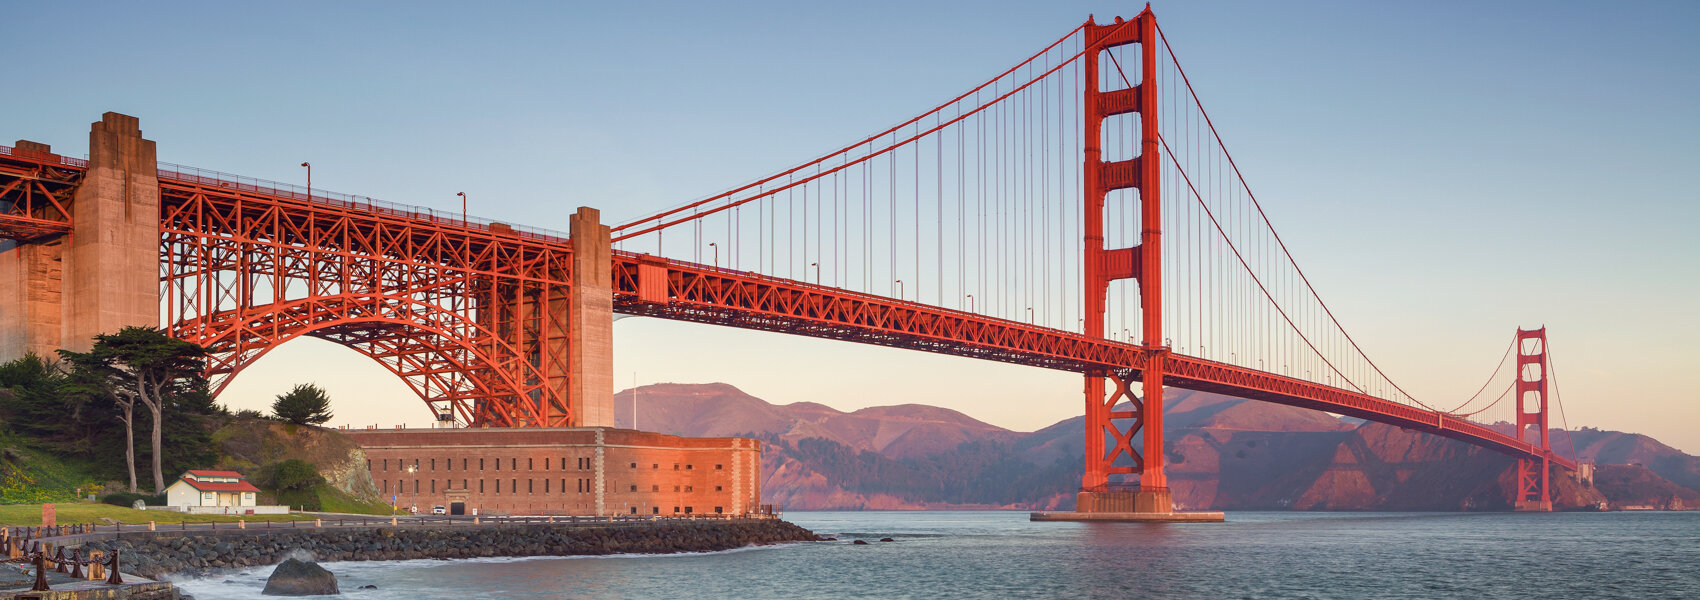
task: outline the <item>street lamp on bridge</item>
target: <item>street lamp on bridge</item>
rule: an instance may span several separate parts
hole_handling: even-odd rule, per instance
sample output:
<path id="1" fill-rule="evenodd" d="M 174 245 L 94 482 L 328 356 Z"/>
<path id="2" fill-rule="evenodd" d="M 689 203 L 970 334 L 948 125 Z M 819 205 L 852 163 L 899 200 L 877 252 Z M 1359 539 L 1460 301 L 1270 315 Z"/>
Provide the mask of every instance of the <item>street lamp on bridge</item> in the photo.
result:
<path id="1" fill-rule="evenodd" d="M 973 313 L 975 312 L 974 307 L 974 296 L 971 294 L 967 294 L 966 297 L 968 304 L 968 312 Z"/>
<path id="2" fill-rule="evenodd" d="M 312 198 L 311 189 L 312 191 L 311 180 L 311 167 L 310 162 L 303 162 L 300 166 L 307 168 L 307 193 L 308 199 L 310 202 Z"/>
<path id="3" fill-rule="evenodd" d="M 711 241 L 708 245 L 713 251 L 713 255 L 714 267 L 718 270 L 718 250 L 717 243 Z"/>
<path id="4" fill-rule="evenodd" d="M 457 192 L 457 196 L 461 197 L 462 203 L 462 222 L 463 226 L 468 224 L 467 209 L 467 197 L 465 192 Z"/>

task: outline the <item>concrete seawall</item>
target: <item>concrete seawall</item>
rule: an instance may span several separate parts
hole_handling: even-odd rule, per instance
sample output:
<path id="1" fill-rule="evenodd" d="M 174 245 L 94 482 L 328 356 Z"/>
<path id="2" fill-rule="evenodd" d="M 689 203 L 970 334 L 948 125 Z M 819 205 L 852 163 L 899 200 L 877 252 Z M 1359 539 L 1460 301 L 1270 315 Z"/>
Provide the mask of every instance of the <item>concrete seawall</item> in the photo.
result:
<path id="1" fill-rule="evenodd" d="M 484 526 L 475 528 L 401 527 L 352 528 L 329 530 L 264 530 L 127 532 L 120 537 L 81 540 L 85 550 L 122 551 L 124 571 L 152 578 L 181 573 L 199 574 L 217 570 L 276 564 L 297 550 L 308 552 L 318 561 L 437 559 L 491 557 L 602 555 L 632 553 L 656 554 L 719 551 L 754 545 L 815 540 L 814 533 L 786 521 L 770 520 L 670 521 L 592 525 L 546 524 Z"/>

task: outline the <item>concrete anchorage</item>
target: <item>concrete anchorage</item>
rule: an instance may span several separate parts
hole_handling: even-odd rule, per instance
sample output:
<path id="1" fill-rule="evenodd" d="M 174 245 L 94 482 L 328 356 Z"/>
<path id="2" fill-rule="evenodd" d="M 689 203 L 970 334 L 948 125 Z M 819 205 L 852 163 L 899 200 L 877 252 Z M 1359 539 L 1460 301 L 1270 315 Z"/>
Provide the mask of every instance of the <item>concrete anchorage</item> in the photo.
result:
<path id="1" fill-rule="evenodd" d="M 159 231 L 160 207 L 155 142 L 142 138 L 137 118 L 109 111 L 91 126 L 88 169 L 71 203 L 72 232 L 69 236 L 29 243 L 0 242 L 0 306 L 0 360 L 11 360 L 30 352 L 51 359 L 59 348 L 88 351 L 96 334 L 113 333 L 126 326 L 158 327 L 160 319 L 159 286 Z"/>

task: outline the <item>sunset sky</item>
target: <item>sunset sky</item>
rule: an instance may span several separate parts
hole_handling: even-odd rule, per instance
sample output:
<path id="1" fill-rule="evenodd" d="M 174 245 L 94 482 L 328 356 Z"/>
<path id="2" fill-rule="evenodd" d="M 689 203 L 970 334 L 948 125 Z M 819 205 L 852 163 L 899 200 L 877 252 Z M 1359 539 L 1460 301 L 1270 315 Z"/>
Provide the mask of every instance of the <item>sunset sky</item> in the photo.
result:
<path id="1" fill-rule="evenodd" d="M 1515 327 L 1548 326 L 1560 395 L 1568 424 L 1645 433 L 1693 454 L 1700 446 L 1700 194 L 1689 180 L 1700 163 L 1700 2 L 1359 3 L 1164 2 L 1152 8 L 1268 215 L 1326 301 L 1373 359 L 1415 396 L 1449 407 L 1470 396 L 1500 357 Z M 576 206 L 595 206 L 614 224 L 720 191 L 829 151 L 912 116 L 989 78 L 1096 14 L 1100 22 L 1140 12 L 1140 3 L 1056 2 L 661 3 L 218 3 L 23 3 L 3 10 L 11 72 L 0 102 L 0 143 L 35 139 L 73 157 L 86 153 L 88 126 L 107 110 L 137 116 L 163 161 L 299 184 L 311 160 L 314 187 L 457 212 L 466 191 L 473 215 L 564 231 Z M 844 409 L 921 402 L 951 408 L 999 426 L 1026 432 L 1081 413 L 1080 376 L 913 352 L 631 317 L 616 323 L 615 383 L 726 382 L 773 403 L 813 401 Z M 302 340 L 286 344 L 240 375 L 220 399 L 233 408 L 262 408 L 295 383 L 313 381 L 330 390 L 338 424 L 425 424 L 431 415 L 403 384 L 378 365 L 328 342 Z"/>

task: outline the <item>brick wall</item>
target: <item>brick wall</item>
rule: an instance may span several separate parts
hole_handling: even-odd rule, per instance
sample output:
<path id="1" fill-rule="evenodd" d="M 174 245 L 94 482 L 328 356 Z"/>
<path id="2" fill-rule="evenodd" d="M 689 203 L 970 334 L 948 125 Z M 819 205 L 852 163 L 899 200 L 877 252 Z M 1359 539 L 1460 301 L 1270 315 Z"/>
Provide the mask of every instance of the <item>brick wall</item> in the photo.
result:
<path id="1" fill-rule="evenodd" d="M 386 499 L 393 497 L 400 507 L 417 506 L 421 512 L 460 502 L 468 513 L 517 515 L 704 514 L 741 514 L 755 511 L 760 503 L 760 442 L 744 438 L 692 438 L 609 428 L 448 429 L 352 430 L 343 431 L 366 451 L 373 480 Z"/>

